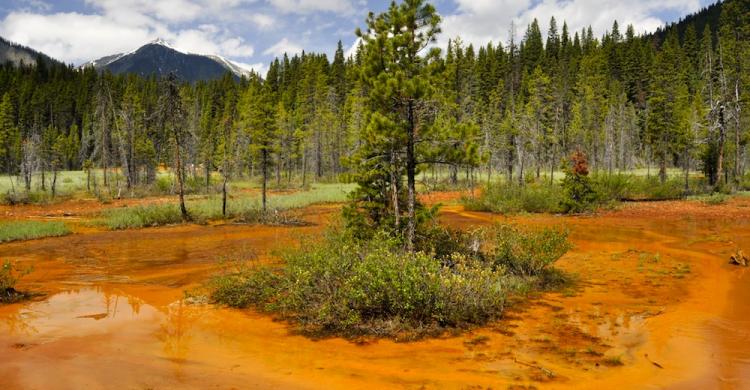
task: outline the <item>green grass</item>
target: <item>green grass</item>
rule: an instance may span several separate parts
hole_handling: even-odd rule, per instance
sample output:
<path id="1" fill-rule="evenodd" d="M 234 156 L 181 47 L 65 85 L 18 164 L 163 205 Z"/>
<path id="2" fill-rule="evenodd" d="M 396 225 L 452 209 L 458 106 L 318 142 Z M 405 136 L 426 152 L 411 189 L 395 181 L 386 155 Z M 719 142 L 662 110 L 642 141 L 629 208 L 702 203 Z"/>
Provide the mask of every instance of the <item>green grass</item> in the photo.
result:
<path id="1" fill-rule="evenodd" d="M 677 175 L 669 177 L 665 183 L 661 183 L 656 176 L 645 176 L 645 170 L 625 173 L 606 174 L 601 172 L 590 175 L 591 187 L 594 193 L 591 209 L 609 207 L 623 201 L 657 201 L 683 199 L 689 194 L 705 194 L 711 191 L 704 178 L 694 175 L 690 177 L 688 191 L 685 190 L 684 177 Z M 502 213 L 559 213 L 564 212 L 565 191 L 561 185 L 544 180 L 521 185 L 515 184 L 506 184 L 501 181 L 494 183 L 483 191 L 478 198 L 464 198 L 462 202 L 468 210 Z M 706 204 L 722 204 L 727 198 L 717 195 L 705 198 Z"/>
<path id="2" fill-rule="evenodd" d="M 63 236 L 72 233 L 65 223 L 61 222 L 24 221 L 10 221 L 0 223 L 0 242 L 8 242 L 12 241 L 36 239 L 38 238 Z"/>
<path id="3" fill-rule="evenodd" d="M 479 197 L 473 198 L 464 198 L 463 202 L 467 210 L 478 211 L 487 211 L 499 213 L 518 213 L 522 212 L 539 213 L 547 212 L 552 213 L 558 213 L 563 211 L 562 205 L 563 195 L 562 189 L 558 184 L 538 183 L 532 183 L 521 186 L 516 184 L 508 185 L 502 184 L 493 186 L 483 191 Z"/>
<path id="4" fill-rule="evenodd" d="M 249 223 L 259 222 L 284 223 L 283 216 L 279 216 L 278 212 L 304 207 L 315 204 L 344 202 L 347 198 L 348 194 L 355 186 L 348 184 L 320 184 L 314 186 L 308 191 L 302 191 L 285 194 L 269 194 L 268 201 L 269 213 L 264 215 L 261 211 L 261 201 L 260 194 L 247 195 L 228 200 L 227 218 Z M 128 229 L 176 224 L 182 222 L 180 210 L 177 203 L 170 203 L 122 208 L 106 211 L 103 216 L 103 224 L 112 230 Z M 193 222 L 202 223 L 208 221 L 225 219 L 222 213 L 222 202 L 220 197 L 213 197 L 208 199 L 192 200 L 186 202 L 186 206 Z"/>
<path id="5" fill-rule="evenodd" d="M 720 205 L 724 204 L 731 199 L 731 196 L 726 194 L 720 193 L 714 193 L 709 195 L 703 195 L 691 197 L 690 199 L 699 201 L 707 205 L 713 206 Z"/>
<path id="6" fill-rule="evenodd" d="M 21 278 L 34 270 L 30 268 L 21 269 L 14 263 L 6 260 L 6 261 L 0 263 L 0 304 L 5 303 L 14 303 L 31 297 L 31 295 L 26 293 L 16 291 L 15 286 Z"/>

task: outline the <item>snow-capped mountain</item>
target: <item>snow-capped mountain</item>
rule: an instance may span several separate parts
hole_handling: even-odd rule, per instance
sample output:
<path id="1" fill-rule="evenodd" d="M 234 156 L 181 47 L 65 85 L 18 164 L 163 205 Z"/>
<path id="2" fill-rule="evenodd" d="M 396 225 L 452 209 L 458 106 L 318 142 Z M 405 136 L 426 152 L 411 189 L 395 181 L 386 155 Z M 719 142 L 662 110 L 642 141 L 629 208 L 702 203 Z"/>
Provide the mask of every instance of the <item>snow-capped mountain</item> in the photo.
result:
<path id="1" fill-rule="evenodd" d="M 236 77 L 248 76 L 251 71 L 227 59 L 217 55 L 202 55 L 182 52 L 172 47 L 165 40 L 157 39 L 133 51 L 104 57 L 81 65 L 81 67 L 93 67 L 100 71 L 106 69 L 115 74 L 128 73 L 133 73 L 145 76 L 164 76 L 172 72 L 182 79 L 191 82 L 221 78 L 229 71 Z"/>

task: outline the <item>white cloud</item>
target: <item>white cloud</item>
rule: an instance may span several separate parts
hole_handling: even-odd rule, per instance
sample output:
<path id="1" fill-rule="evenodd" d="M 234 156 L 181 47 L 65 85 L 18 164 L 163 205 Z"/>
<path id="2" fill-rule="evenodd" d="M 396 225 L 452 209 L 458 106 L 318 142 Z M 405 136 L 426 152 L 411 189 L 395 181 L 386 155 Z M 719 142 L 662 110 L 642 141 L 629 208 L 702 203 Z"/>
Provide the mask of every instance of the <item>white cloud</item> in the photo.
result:
<path id="1" fill-rule="evenodd" d="M 249 20 L 253 22 L 257 26 L 261 29 L 269 29 L 277 25 L 277 20 L 272 16 L 260 13 L 255 13 L 249 16 Z"/>
<path id="2" fill-rule="evenodd" d="M 128 23 L 143 21 L 143 16 L 148 15 L 156 19 L 169 22 L 183 22 L 196 19 L 204 10 L 198 3 L 188 0 L 161 0 L 157 1 L 145 0 L 86 0 L 86 3 L 103 11 L 104 15 L 108 16 L 112 19 Z"/>
<path id="3" fill-rule="evenodd" d="M 97 15 L 86 15 L 75 13 L 61 13 L 49 15 L 44 15 L 21 12 L 14 12 L 7 15 L 0 26 L 0 34 L 10 40 L 33 48 L 53 57 L 67 62 L 80 63 L 107 55 L 131 50 L 153 38 L 154 31 L 148 28 L 118 24 L 107 18 Z"/>
<path id="4" fill-rule="evenodd" d="M 354 8 L 349 0 L 268 0 L 273 6 L 286 13 L 298 13 L 303 14 L 322 11 L 325 12 L 331 12 L 341 14 L 347 14 L 352 12 Z"/>
<path id="5" fill-rule="evenodd" d="M 103 15 L 72 13 L 40 14 L 25 12 L 11 12 L 0 23 L 0 34 L 10 40 L 33 48 L 65 62 L 79 64 L 108 55 L 130 51 L 158 37 L 166 39 L 178 50 L 201 54 L 217 54 L 232 58 L 251 58 L 255 49 L 243 39 L 213 24 L 202 24 L 195 28 L 171 29 L 168 24 L 155 20 L 148 15 L 139 14 L 131 19 L 122 19 L 122 14 L 113 19 L 107 12 Z"/>
<path id="6" fill-rule="evenodd" d="M 266 49 L 263 53 L 265 55 L 269 55 L 279 57 L 283 56 L 285 53 L 291 56 L 292 55 L 299 53 L 303 51 L 302 47 L 294 43 L 289 41 L 288 38 L 284 38 L 272 46 Z"/>
<path id="7" fill-rule="evenodd" d="M 508 40 L 512 21 L 516 26 L 516 38 L 521 38 L 527 26 L 535 17 L 539 22 L 544 36 L 551 16 L 556 18 L 560 31 L 565 20 L 568 24 L 571 34 L 591 25 L 597 37 L 610 29 L 615 19 L 620 23 L 622 33 L 628 24 L 632 24 L 637 32 L 653 31 L 665 22 L 655 15 L 665 11 L 674 11 L 684 14 L 696 11 L 700 8 L 700 0 L 667 0 L 663 1 L 643 0 L 632 0 L 625 2 L 618 0 L 543 0 L 539 1 L 525 0 L 455 0 L 458 6 L 458 13 L 444 16 L 443 29 L 444 33 L 441 38 L 441 46 L 450 38 L 460 36 L 467 43 L 482 45 L 491 41 L 505 44 Z"/>
<path id="8" fill-rule="evenodd" d="M 243 58 L 250 57 L 254 54 L 254 49 L 252 46 L 245 44 L 242 38 L 234 37 L 224 39 L 218 36 L 218 29 L 210 28 L 205 28 L 182 30 L 176 33 L 173 39 L 171 39 L 171 43 L 177 50 L 198 54 L 218 54 L 229 57 L 239 57 Z"/>

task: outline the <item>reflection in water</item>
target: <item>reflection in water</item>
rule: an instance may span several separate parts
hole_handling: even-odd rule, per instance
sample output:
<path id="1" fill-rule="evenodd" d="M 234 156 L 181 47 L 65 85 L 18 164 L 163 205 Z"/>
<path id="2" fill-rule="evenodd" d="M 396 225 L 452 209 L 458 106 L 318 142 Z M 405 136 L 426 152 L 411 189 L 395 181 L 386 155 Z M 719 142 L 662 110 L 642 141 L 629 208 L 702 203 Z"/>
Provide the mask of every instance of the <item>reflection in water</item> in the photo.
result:
<path id="1" fill-rule="evenodd" d="M 191 329 L 203 310 L 203 308 L 186 305 L 182 299 L 167 306 L 164 320 L 162 321 L 156 334 L 157 339 L 162 342 L 163 348 L 162 349 L 166 358 L 174 362 L 174 368 L 175 376 L 179 378 L 183 377 L 182 367 L 190 355 L 190 345 L 192 340 Z"/>
<path id="2" fill-rule="evenodd" d="M 84 340 L 90 337 L 110 335 L 119 339 L 133 337 L 141 341 L 150 342 L 149 338 L 161 343 L 164 357 L 177 362 L 184 361 L 189 353 L 190 329 L 202 308 L 188 307 L 181 300 L 159 309 L 145 303 L 139 298 L 109 289 L 101 288 L 83 288 L 53 295 L 42 301 L 24 305 L 12 305 L 0 309 L 0 332 L 4 339 L 16 339 L 18 344 L 28 337 L 48 343 L 67 338 L 79 338 Z"/>

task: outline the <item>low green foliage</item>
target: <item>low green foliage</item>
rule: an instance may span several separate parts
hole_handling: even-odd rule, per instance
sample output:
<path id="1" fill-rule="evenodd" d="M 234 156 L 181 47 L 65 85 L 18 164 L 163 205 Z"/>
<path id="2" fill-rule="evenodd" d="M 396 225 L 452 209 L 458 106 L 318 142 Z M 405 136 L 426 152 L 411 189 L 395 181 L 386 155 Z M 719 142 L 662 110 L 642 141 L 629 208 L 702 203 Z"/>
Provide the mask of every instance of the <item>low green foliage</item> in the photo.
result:
<path id="1" fill-rule="evenodd" d="M 709 205 L 718 205 L 725 204 L 730 198 L 730 196 L 722 193 L 715 193 L 710 195 L 701 197 L 700 199 L 704 204 Z"/>
<path id="2" fill-rule="evenodd" d="M 563 211 L 562 205 L 563 195 L 561 187 L 557 184 L 541 183 L 534 182 L 523 186 L 515 184 L 501 184 L 487 188 L 478 198 L 464 198 L 463 202 L 467 210 L 478 211 L 487 211 L 501 213 L 518 213 L 522 212 L 539 213 L 558 213 Z"/>
<path id="3" fill-rule="evenodd" d="M 564 194 L 562 201 L 562 207 L 566 213 L 579 213 L 592 210 L 595 206 L 597 198 L 596 194 L 592 187 L 591 180 L 589 176 L 587 157 L 581 151 L 576 151 L 570 158 L 570 166 L 565 166 L 565 176 L 562 182 L 562 186 Z"/>
<path id="4" fill-rule="evenodd" d="M 9 205 L 38 204 L 45 204 L 50 203 L 54 200 L 49 192 L 35 191 L 25 192 L 27 191 L 13 192 L 8 191 L 2 198 L 2 203 Z M 57 200 L 64 199 L 64 197 L 57 197 Z"/>
<path id="5" fill-rule="evenodd" d="M 371 240 L 357 240 L 347 231 L 330 231 L 324 240 L 303 243 L 302 247 L 285 252 L 282 264 L 271 266 L 240 267 L 214 279 L 211 284 L 211 300 L 235 307 L 255 307 L 296 323 L 304 332 L 321 335 L 334 334 L 352 337 L 365 335 L 408 338 L 437 333 L 449 328 L 462 328 L 487 322 L 500 316 L 510 295 L 531 291 L 542 278 L 540 274 L 562 254 L 560 240 L 565 241 L 564 234 L 551 240 L 554 244 L 533 247 L 526 242 L 512 241 L 503 233 L 481 235 L 489 247 L 504 248 L 505 243 L 493 243 L 499 236 L 512 243 L 511 255 L 505 256 L 501 250 L 484 253 L 474 248 L 465 248 L 441 259 L 429 252 L 411 253 L 404 251 L 402 242 L 384 233 L 376 234 Z M 551 232 L 524 236 L 529 240 L 551 236 Z M 528 259 L 540 255 L 538 262 Z M 535 264 L 527 268 L 516 264 Z M 460 242 L 472 242 L 465 236 Z"/>
<path id="6" fill-rule="evenodd" d="M 201 223 L 214 220 L 231 219 L 245 223 L 294 224 L 300 222 L 283 212 L 288 210 L 308 206 L 314 204 L 341 202 L 345 200 L 348 193 L 351 189 L 351 185 L 335 184 L 315 185 L 310 191 L 291 192 L 287 194 L 271 195 L 268 204 L 269 210 L 264 213 L 258 195 L 245 196 L 228 200 L 226 218 L 222 213 L 222 201 L 220 197 L 187 201 L 187 208 L 192 222 Z M 112 230 L 119 230 L 168 225 L 181 223 L 182 219 L 178 204 L 169 203 L 130 207 L 111 210 L 105 212 L 102 223 Z"/>
<path id="7" fill-rule="evenodd" d="M 25 221 L 8 221 L 0 223 L 0 242 L 5 242 L 35 239 L 39 238 L 63 236 L 72 233 L 65 223 L 61 222 Z"/>
<path id="8" fill-rule="evenodd" d="M 621 201 L 657 201 L 683 199 L 686 195 L 684 178 L 672 177 L 662 184 L 656 176 L 647 177 L 630 174 L 608 174 L 598 173 L 587 178 L 577 177 L 566 178 L 559 184 L 554 184 L 533 182 L 522 186 L 515 184 L 496 184 L 482 191 L 480 196 L 473 198 L 466 197 L 461 200 L 468 211 L 486 211 L 500 213 L 518 213 L 522 212 L 539 213 L 575 213 L 589 211 Z M 712 189 L 706 186 L 703 179 L 694 178 L 689 181 L 689 192 L 695 194 L 711 193 Z"/>
<path id="9" fill-rule="evenodd" d="M 665 183 L 661 183 L 658 178 L 654 176 L 655 177 L 637 178 L 631 178 L 631 189 L 627 200 L 652 200 L 650 201 L 683 199 L 685 195 L 684 185 L 683 181 L 677 178 L 670 178 Z"/>
<path id="10" fill-rule="evenodd" d="M 494 265 L 507 267 L 512 273 L 527 277 L 536 276 L 541 274 L 570 249 L 567 231 L 551 228 L 535 229 L 527 229 L 512 225 L 499 225 L 489 231 L 492 236 L 490 243 L 494 245 L 488 252 L 487 256 Z"/>
<path id="11" fill-rule="evenodd" d="M 154 204 L 156 205 L 137 206 L 110 210 L 106 212 L 104 221 L 107 227 L 112 230 L 119 230 L 175 224 L 182 221 L 180 210 L 178 204 Z"/>
<path id="12" fill-rule="evenodd" d="M 32 271 L 32 268 L 24 269 L 20 269 L 13 263 L 9 261 L 5 261 L 0 266 L 0 303 L 12 303 L 24 298 L 26 295 L 15 290 L 16 285 L 21 278 Z"/>

